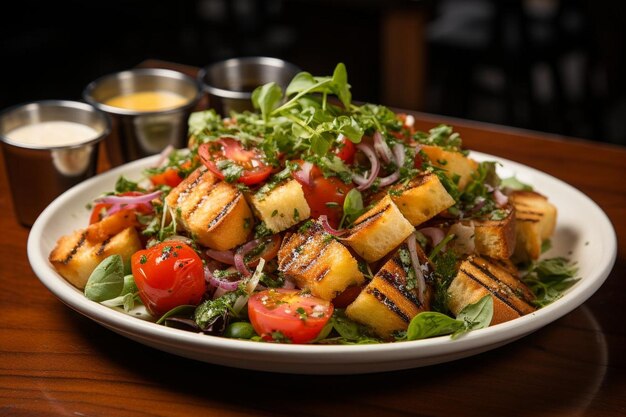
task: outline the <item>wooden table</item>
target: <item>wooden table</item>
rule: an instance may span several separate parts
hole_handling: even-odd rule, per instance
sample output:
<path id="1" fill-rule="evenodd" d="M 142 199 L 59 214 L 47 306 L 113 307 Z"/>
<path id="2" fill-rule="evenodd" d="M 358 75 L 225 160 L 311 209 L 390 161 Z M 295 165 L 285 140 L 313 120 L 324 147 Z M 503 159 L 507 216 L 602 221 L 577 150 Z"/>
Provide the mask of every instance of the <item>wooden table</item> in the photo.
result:
<path id="1" fill-rule="evenodd" d="M 283 375 L 232 369 L 189 360 L 146 347 L 114 333 L 66 307 L 43 286 L 31 270 L 26 255 L 27 228 L 17 225 L 4 171 L 0 181 L 0 228 L 1 232 L 0 261 L 0 416 L 242 416 L 246 415 L 285 416 L 396 416 L 417 415 L 440 416 L 626 416 L 626 328 L 624 321 L 626 281 L 626 149 L 618 147 L 521 130 L 415 113 L 420 129 L 427 129 L 439 123 L 451 123 L 461 134 L 467 147 L 524 163 L 572 184 L 597 202 L 612 220 L 618 236 L 619 252 L 614 270 L 601 288 L 587 302 L 563 318 L 522 339 L 492 351 L 450 363 L 397 372 L 355 376 L 315 376 Z M 147 62 L 142 65 L 173 66 L 162 62 Z M 174 66 L 192 73 L 196 68 Z"/>

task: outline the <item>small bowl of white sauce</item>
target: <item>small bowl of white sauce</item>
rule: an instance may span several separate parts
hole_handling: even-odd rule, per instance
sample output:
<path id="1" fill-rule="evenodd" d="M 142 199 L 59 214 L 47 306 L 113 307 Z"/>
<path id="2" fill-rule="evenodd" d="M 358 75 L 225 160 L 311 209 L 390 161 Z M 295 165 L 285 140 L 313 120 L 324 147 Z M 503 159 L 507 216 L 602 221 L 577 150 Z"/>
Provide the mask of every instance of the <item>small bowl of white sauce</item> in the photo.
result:
<path id="1" fill-rule="evenodd" d="M 13 201 L 16 216 L 21 223 L 27 226 L 32 225 L 43 209 L 56 197 L 74 185 L 97 174 L 97 167 L 99 143 L 109 135 L 111 130 L 110 119 L 105 113 L 86 103 L 66 100 L 44 100 L 22 104 L 6 109 L 0 113 L 0 141 L 2 145 L 5 167 Z"/>

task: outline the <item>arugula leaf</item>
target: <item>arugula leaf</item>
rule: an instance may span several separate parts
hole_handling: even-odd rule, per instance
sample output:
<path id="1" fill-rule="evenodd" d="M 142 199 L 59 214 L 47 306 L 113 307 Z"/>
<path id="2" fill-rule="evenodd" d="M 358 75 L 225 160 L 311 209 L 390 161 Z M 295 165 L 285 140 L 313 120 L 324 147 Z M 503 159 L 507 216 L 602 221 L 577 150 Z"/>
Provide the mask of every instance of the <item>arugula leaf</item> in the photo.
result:
<path id="1" fill-rule="evenodd" d="M 332 79 L 333 83 L 333 89 L 346 109 L 350 108 L 351 101 L 351 97 L 350 86 L 347 80 L 347 71 L 345 66 L 343 63 L 339 63 L 334 70 Z"/>
<path id="2" fill-rule="evenodd" d="M 282 98 L 282 89 L 274 81 L 255 88 L 252 94 L 252 103 L 255 109 L 259 109 L 265 122 L 268 122 L 271 112 L 275 109 Z"/>
<path id="3" fill-rule="evenodd" d="M 105 258 L 93 271 L 87 281 L 84 291 L 85 296 L 89 299 L 93 301 L 99 302 L 112 299 L 120 295 L 124 287 L 124 267 L 122 257 L 116 254 Z"/>

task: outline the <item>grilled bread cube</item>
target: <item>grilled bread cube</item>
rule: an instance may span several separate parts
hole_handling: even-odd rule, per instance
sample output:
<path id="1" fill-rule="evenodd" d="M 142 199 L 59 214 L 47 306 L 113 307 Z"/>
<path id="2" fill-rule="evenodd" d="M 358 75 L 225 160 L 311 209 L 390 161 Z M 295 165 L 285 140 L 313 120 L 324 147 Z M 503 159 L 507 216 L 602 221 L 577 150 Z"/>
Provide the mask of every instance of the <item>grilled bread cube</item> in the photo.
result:
<path id="1" fill-rule="evenodd" d="M 416 226 L 430 219 L 455 204 L 454 200 L 448 193 L 435 174 L 423 174 L 414 179 L 406 185 L 396 185 L 389 193 L 393 201 L 406 219 L 414 226 Z"/>
<path id="2" fill-rule="evenodd" d="M 477 220 L 473 220 L 474 228 L 474 240 L 476 253 L 498 259 L 509 259 L 514 252 L 516 244 L 515 215 L 515 210 L 513 206 L 508 206 L 502 209 L 505 214 L 504 218 L 497 220 L 493 220 L 489 217 Z"/>
<path id="3" fill-rule="evenodd" d="M 253 226 L 253 215 L 242 193 L 235 186 L 219 180 L 203 166 L 192 173 L 176 187 L 172 190 L 166 198 L 167 205 L 173 209 L 183 226 L 200 244 L 216 250 L 226 250 L 231 249 L 247 241 Z"/>
<path id="4" fill-rule="evenodd" d="M 128 226 L 129 223 L 136 222 L 136 216 L 134 212 L 129 210 L 123 210 L 83 229 L 78 230 L 71 234 L 61 237 L 49 255 L 49 260 L 58 273 L 74 286 L 82 290 L 85 286 L 90 275 L 100 262 L 109 256 L 116 254 L 120 255 L 125 263 L 130 262 L 130 256 L 142 248 L 141 240 L 134 226 Z"/>
<path id="5" fill-rule="evenodd" d="M 491 325 L 508 321 L 533 312 L 537 309 L 533 304 L 534 296 L 527 286 L 510 270 L 510 263 L 500 263 L 503 261 L 492 261 L 479 256 L 470 256 L 461 263 L 457 274 L 448 288 L 449 299 L 448 306 L 453 314 L 457 315 L 465 306 L 476 302 L 487 294 L 491 294 L 493 299 L 494 312 Z"/>
<path id="6" fill-rule="evenodd" d="M 329 301 L 350 286 L 355 285 L 361 285 L 364 281 L 364 277 L 359 269 L 357 260 L 353 257 L 349 250 L 330 235 L 326 233 L 320 223 L 312 220 L 308 229 L 291 234 L 284 239 L 278 254 L 278 269 L 286 276 L 293 279 L 299 288 L 308 289 L 314 295 Z"/>
<path id="7" fill-rule="evenodd" d="M 458 175 L 459 179 L 458 184 L 459 189 L 463 190 L 478 167 L 478 163 L 474 160 L 466 156 L 459 152 L 449 151 L 437 146 L 424 145 L 421 149 L 430 159 L 431 164 L 446 171 L 446 175 L 452 179 Z"/>
<path id="8" fill-rule="evenodd" d="M 530 191 L 514 191 L 509 196 L 509 201 L 515 206 L 515 217 L 517 241 L 514 256 L 515 260 L 524 261 L 534 260 L 539 258 L 543 241 L 549 238 L 553 233 L 556 225 L 557 211 L 556 207 L 550 203 L 546 197 L 536 192 Z"/>
<path id="9" fill-rule="evenodd" d="M 358 218 L 355 222 L 344 242 L 350 245 L 355 252 L 368 262 L 373 262 L 380 259 L 397 247 L 415 230 L 411 224 L 402 214 L 389 195 L 387 195 L 372 208 Z"/>
<path id="10" fill-rule="evenodd" d="M 424 303 L 419 302 L 418 287 L 415 274 L 406 245 L 402 245 L 396 253 L 388 260 L 356 298 L 346 309 L 346 315 L 350 318 L 369 327 L 382 338 L 390 338 L 395 332 L 407 329 L 411 319 L 419 313 L 430 309 L 431 287 L 427 285 L 423 299 Z M 417 249 L 419 262 L 431 271 L 426 256 L 417 244 Z M 424 274 L 423 269 L 419 272 Z"/>
<path id="11" fill-rule="evenodd" d="M 264 222 L 267 228 L 274 233 L 280 232 L 310 217 L 310 208 L 305 198 L 302 186 L 294 178 L 283 183 L 266 193 L 258 193 L 250 197 L 251 204 L 254 211 L 262 222 Z"/>

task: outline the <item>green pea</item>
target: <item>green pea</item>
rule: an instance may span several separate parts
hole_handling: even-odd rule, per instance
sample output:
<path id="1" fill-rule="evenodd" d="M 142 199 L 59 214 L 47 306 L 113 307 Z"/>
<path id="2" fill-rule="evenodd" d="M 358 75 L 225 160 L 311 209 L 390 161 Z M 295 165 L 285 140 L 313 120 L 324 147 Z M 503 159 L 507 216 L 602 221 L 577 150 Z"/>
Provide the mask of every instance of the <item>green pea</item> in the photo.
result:
<path id="1" fill-rule="evenodd" d="M 228 338 L 245 339 L 250 339 L 257 335 L 253 327 L 250 323 L 246 322 L 234 322 L 229 324 L 225 330 L 223 336 Z"/>

